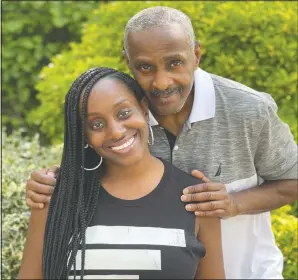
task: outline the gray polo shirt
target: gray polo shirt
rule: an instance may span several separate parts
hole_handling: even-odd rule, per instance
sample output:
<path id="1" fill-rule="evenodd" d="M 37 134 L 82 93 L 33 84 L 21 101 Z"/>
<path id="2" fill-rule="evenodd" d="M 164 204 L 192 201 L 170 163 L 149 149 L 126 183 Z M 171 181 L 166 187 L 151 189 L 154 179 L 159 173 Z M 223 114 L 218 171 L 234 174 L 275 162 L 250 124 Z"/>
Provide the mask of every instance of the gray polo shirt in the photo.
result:
<path id="1" fill-rule="evenodd" d="M 169 161 L 179 168 L 189 173 L 194 169 L 200 170 L 213 181 L 225 183 L 228 192 L 235 192 L 253 187 L 261 183 L 265 180 L 290 179 L 297 179 L 297 146 L 287 125 L 280 120 L 277 115 L 277 106 L 269 94 L 258 92 L 239 83 L 196 69 L 195 74 L 195 93 L 193 107 L 191 113 L 175 143 L 172 153 L 164 130 L 150 113 L 150 123 L 152 127 L 155 141 L 154 146 L 150 146 L 152 154 Z M 225 269 L 227 279 L 282 279 L 283 258 L 279 249 L 275 245 L 275 241 L 271 228 L 270 211 L 255 215 L 242 215 L 222 221 L 222 238 Z"/>

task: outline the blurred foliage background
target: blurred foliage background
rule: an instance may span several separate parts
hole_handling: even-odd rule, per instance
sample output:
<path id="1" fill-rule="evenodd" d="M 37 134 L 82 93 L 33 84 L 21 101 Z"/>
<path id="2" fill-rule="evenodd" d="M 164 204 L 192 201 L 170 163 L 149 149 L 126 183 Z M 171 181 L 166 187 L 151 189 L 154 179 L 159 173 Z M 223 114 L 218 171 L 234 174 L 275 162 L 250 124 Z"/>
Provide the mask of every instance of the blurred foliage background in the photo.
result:
<path id="1" fill-rule="evenodd" d="M 2 85 L 3 123 L 8 127 L 10 131 L 14 128 L 28 125 L 27 116 L 32 108 L 36 108 L 39 104 L 35 97 L 37 92 L 35 89 L 35 85 L 38 80 L 38 75 L 43 66 L 48 64 L 52 56 L 64 50 L 69 49 L 68 43 L 71 41 L 76 42 L 80 40 L 81 32 L 84 23 L 94 8 L 98 7 L 98 1 L 77 2 L 31 1 L 6 1 L 2 3 L 2 65 Z"/>
<path id="2" fill-rule="evenodd" d="M 63 107 L 64 97 L 73 81 L 81 72 L 96 66 L 108 66 L 129 73 L 122 56 L 123 36 L 124 27 L 129 18 L 139 11 L 147 7 L 159 5 L 171 6 L 188 14 L 192 20 L 197 39 L 201 41 L 202 51 L 201 68 L 212 73 L 232 79 L 258 90 L 270 93 L 279 107 L 279 115 L 290 127 L 297 143 L 297 17 L 297 2 L 253 2 L 165 1 L 7 1 L 2 3 L 2 115 L 3 120 L 2 139 L 3 150 L 2 193 L 3 230 L 2 279 L 16 279 L 22 253 L 29 212 L 25 205 L 24 190 L 29 171 L 59 163 L 61 155 L 61 145 L 63 134 Z M 284 207 L 272 212 L 273 228 L 277 243 L 283 252 L 285 259 L 284 278 L 289 279 L 298 279 L 297 262 L 298 257 L 297 234 L 297 202 L 293 205 Z"/>

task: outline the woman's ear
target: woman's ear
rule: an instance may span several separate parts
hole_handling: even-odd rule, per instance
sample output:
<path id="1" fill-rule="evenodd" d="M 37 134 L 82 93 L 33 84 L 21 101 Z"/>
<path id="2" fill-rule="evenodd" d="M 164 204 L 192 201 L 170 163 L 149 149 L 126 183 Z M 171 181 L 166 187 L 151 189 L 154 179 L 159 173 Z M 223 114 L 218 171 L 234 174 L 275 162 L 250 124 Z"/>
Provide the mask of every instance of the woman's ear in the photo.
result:
<path id="1" fill-rule="evenodd" d="M 148 101 L 146 97 L 143 97 L 143 98 L 140 103 L 140 105 L 144 114 L 147 120 L 149 117 L 149 112 Z"/>

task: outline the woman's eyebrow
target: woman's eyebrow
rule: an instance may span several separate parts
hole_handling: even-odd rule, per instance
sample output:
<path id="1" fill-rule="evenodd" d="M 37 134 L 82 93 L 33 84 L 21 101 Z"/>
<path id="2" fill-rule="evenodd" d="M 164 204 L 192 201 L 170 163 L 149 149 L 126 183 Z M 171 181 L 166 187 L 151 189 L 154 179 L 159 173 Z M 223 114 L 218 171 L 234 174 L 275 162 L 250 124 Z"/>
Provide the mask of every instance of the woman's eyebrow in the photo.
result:
<path id="1" fill-rule="evenodd" d="M 117 107 L 126 102 L 130 102 L 129 103 L 131 102 L 127 99 L 122 99 L 120 100 L 113 105 L 113 108 Z M 89 116 L 98 115 L 98 112 L 90 112 L 86 115 L 89 117 Z"/>
<path id="2" fill-rule="evenodd" d="M 116 107 L 120 105 L 125 102 L 131 102 L 127 99 L 123 99 L 119 101 L 112 107 Z"/>

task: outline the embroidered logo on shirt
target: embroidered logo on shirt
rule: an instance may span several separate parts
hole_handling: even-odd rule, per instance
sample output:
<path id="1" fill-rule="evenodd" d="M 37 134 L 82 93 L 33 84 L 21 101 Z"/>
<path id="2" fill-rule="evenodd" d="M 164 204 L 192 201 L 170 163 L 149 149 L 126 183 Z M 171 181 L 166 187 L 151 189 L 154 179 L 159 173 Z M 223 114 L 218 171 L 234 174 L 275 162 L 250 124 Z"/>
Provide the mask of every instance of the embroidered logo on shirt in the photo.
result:
<path id="1" fill-rule="evenodd" d="M 214 176 L 215 177 L 220 175 L 221 173 L 221 162 L 216 173 Z"/>

